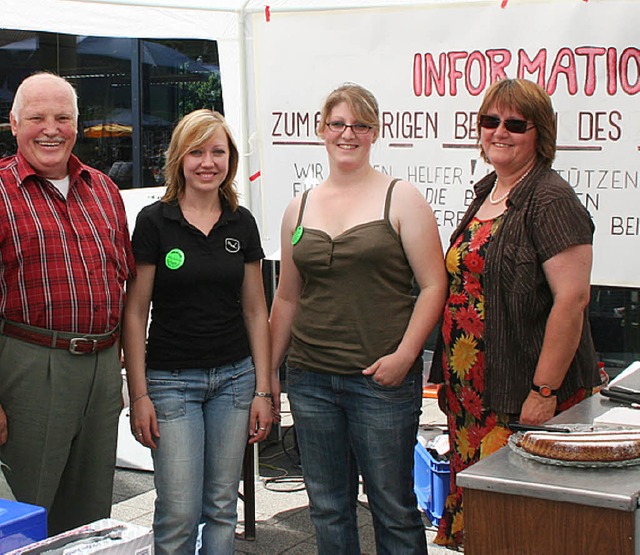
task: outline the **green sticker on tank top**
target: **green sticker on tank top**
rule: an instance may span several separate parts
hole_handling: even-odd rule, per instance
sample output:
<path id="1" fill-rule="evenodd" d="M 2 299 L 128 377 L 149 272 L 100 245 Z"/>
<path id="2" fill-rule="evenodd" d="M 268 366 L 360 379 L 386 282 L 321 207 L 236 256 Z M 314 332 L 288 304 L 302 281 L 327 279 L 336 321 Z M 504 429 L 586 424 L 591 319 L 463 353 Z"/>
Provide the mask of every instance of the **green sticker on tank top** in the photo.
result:
<path id="1" fill-rule="evenodd" d="M 180 268 L 184 264 L 185 256 L 184 252 L 180 249 L 175 248 L 168 252 L 165 257 L 165 263 L 167 268 L 171 270 L 176 270 Z"/>
<path id="2" fill-rule="evenodd" d="M 295 231 L 291 239 L 291 243 L 295 246 L 300 240 L 304 232 L 303 226 L 299 225 L 295 230 Z"/>

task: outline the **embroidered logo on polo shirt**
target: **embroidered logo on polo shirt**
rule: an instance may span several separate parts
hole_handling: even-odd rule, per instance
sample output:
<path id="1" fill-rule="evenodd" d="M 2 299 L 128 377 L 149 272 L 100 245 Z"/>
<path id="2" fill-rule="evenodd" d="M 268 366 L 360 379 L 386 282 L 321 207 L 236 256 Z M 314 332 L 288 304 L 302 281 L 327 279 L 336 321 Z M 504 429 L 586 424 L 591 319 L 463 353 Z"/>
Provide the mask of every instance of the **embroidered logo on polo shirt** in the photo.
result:
<path id="1" fill-rule="evenodd" d="M 226 238 L 225 241 L 225 249 L 230 253 L 235 253 L 239 252 L 240 248 L 240 242 L 238 239 L 232 238 Z"/>

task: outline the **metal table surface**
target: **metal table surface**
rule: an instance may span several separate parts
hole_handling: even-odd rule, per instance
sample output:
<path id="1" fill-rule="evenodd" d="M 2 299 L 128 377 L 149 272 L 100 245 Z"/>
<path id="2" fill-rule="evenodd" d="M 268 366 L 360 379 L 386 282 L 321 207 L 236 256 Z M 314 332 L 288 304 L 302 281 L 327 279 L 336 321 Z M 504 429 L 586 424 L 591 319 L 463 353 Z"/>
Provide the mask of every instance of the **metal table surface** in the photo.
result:
<path id="1" fill-rule="evenodd" d="M 609 468 L 587 469 L 542 464 L 525 458 L 512 451 L 509 447 L 505 447 L 490 456 L 458 474 L 457 479 L 458 485 L 465 488 L 558 501 L 629 511 L 636 511 L 639 505 L 640 493 L 640 465 L 621 468 Z M 610 401 L 598 393 L 550 420 L 549 424 L 591 424 L 595 418 L 616 406 L 625 406 Z M 640 369 L 637 369 L 620 380 L 616 384 L 640 389 Z"/>

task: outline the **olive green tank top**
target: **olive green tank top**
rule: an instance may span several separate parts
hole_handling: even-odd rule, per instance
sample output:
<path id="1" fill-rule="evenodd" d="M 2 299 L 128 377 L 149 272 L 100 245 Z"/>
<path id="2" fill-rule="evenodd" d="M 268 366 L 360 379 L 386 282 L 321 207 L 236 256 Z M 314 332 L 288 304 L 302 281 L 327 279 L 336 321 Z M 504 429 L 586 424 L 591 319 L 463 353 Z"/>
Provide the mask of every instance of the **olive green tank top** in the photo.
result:
<path id="1" fill-rule="evenodd" d="M 302 235 L 293 247 L 293 260 L 304 282 L 293 324 L 288 360 L 289 367 L 334 374 L 357 374 L 381 357 L 395 351 L 405 332 L 413 310 L 414 300 L 412 293 L 413 273 L 404 252 L 400 238 L 389 221 L 390 202 L 397 179 L 390 184 L 386 195 L 383 218 L 357 225 L 332 238 L 322 230 L 303 227 Z M 309 190 L 302 197 L 297 226 L 303 226 L 303 218 Z M 422 372 L 422 361 L 419 357 L 411 370 Z"/>

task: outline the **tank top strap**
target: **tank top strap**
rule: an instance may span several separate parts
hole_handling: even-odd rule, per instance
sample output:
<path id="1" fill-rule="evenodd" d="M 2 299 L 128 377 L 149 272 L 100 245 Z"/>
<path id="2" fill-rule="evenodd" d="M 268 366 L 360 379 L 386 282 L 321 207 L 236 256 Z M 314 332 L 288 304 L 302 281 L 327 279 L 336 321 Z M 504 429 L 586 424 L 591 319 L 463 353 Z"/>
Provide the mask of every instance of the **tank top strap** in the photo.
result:
<path id="1" fill-rule="evenodd" d="M 310 193 L 311 189 L 307 189 L 303 194 L 301 201 L 297 222 L 295 228 L 299 227 L 301 224 L 304 213 L 308 195 Z"/>
<path id="2" fill-rule="evenodd" d="M 401 180 L 398 178 L 394 178 L 391 182 L 388 187 L 386 195 L 384 211 L 384 218 L 387 222 L 389 219 L 391 200 L 393 190 L 397 182 Z"/>

